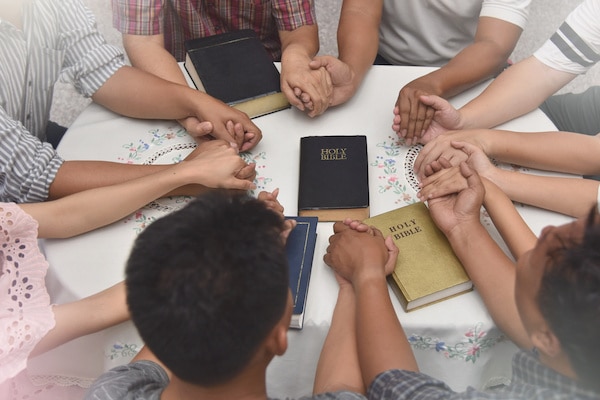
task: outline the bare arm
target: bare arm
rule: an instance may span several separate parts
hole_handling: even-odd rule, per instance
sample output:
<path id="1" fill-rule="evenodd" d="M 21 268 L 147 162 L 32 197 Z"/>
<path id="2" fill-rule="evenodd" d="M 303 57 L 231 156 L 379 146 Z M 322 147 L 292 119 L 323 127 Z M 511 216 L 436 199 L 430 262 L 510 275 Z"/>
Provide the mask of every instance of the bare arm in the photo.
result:
<path id="1" fill-rule="evenodd" d="M 394 126 L 399 125 L 399 133 L 407 139 L 407 144 L 411 144 L 413 140 L 417 140 L 428 127 L 433 117 L 434 109 L 423 104 L 419 99 L 422 95 L 435 95 L 445 98 L 451 97 L 500 72 L 505 65 L 519 38 L 522 30 L 519 26 L 496 18 L 488 17 L 480 17 L 478 26 L 473 43 L 465 48 L 439 69 L 415 80 L 403 87 L 399 94 L 396 104 Z"/>
<path id="2" fill-rule="evenodd" d="M 431 93 L 446 98 L 453 96 L 498 73 L 503 69 L 521 34 L 522 29 L 516 25 L 499 19 L 481 16 L 473 43 L 454 56 L 448 63 L 439 69 L 414 81 L 425 85 L 435 91 Z"/>
<path id="3" fill-rule="evenodd" d="M 358 357 L 356 335 L 356 300 L 352 286 L 349 282 L 338 276 L 337 278 L 340 283 L 340 287 L 336 304 L 332 318 L 332 322 L 323 346 L 317 367 L 313 393 L 316 394 L 343 390 L 347 390 L 358 393 L 365 393 L 365 386 L 363 382 Z"/>
<path id="4" fill-rule="evenodd" d="M 587 215 L 588 211 L 597 201 L 598 182 L 594 180 L 582 179 L 575 177 L 559 177 L 545 176 L 495 167 L 480 147 L 483 142 L 476 140 L 472 142 L 458 142 L 452 141 L 448 143 L 451 147 L 442 155 L 430 163 L 424 165 L 422 169 L 425 176 L 421 180 L 422 189 L 419 194 L 420 198 L 425 200 L 429 198 L 442 196 L 456 190 L 450 178 L 461 176 L 448 167 L 464 161 L 481 176 L 494 183 L 512 200 L 576 217 Z M 462 133 L 477 131 L 462 131 L 450 137 L 460 137 Z M 437 166 L 442 164 L 447 168 L 440 170 Z M 502 134 L 495 133 L 494 137 L 502 138 Z"/>
<path id="5" fill-rule="evenodd" d="M 367 388 L 379 373 L 392 369 L 419 371 L 410 345 L 393 307 L 389 294 L 386 276 L 392 272 L 396 262 L 398 250 L 390 236 L 384 240 L 380 231 L 372 230 L 368 232 L 351 229 L 342 222 L 337 222 L 334 226 L 334 234 L 330 239 L 330 244 L 324 257 L 324 261 L 343 277 L 352 282 L 356 299 L 356 324 L 357 352 L 364 382 Z"/>
<path id="6" fill-rule="evenodd" d="M 45 238 L 70 237 L 111 223 L 125 216 L 158 197 L 180 186 L 193 183 L 199 183 L 211 187 L 226 187 L 246 190 L 252 188 L 253 184 L 249 181 L 236 178 L 236 174 L 245 166 L 245 162 L 237 155 L 237 150 L 228 143 L 211 143 L 212 149 L 202 153 L 200 157 L 177 164 L 150 175 L 118 184 L 84 191 L 54 201 L 19 205 L 39 223 L 39 236 Z"/>
<path id="7" fill-rule="evenodd" d="M 505 242 L 514 258 L 518 259 L 527 251 L 534 247 L 537 239 L 529 227 L 520 216 L 514 206 L 511 200 L 500 188 L 490 181 L 483 179 L 483 181 L 486 192 L 483 204 L 491 218 L 495 226 Z"/>
<path id="8" fill-rule="evenodd" d="M 483 131 L 481 141 L 485 152 L 491 157 L 505 162 L 538 169 L 585 175 L 600 174 L 600 137 L 568 132 L 522 132 L 500 131 Z"/>
<path id="9" fill-rule="evenodd" d="M 182 71 L 174 57 L 164 48 L 164 34 L 154 35 L 137 35 L 123 34 L 123 45 L 133 66 L 169 81 L 188 86 Z"/>
<path id="10" fill-rule="evenodd" d="M 260 129 L 243 113 L 204 93 L 186 86 L 167 81 L 156 76 L 136 68 L 124 66 L 108 79 L 92 97 L 94 101 L 117 113 L 134 118 L 157 119 L 174 119 L 179 120 L 190 117 L 194 117 L 201 122 L 206 120 L 212 124 L 212 132 L 208 131 L 204 127 L 200 126 L 198 131 L 190 131 L 190 127 L 185 127 L 192 136 L 202 136 L 210 133 L 213 137 L 231 142 L 236 142 L 243 152 L 256 145 L 262 136 Z M 231 123 L 237 124 L 242 131 L 235 130 L 227 125 Z"/>
<path id="11" fill-rule="evenodd" d="M 587 215 L 592 207 L 596 204 L 599 182 L 595 180 L 563 177 L 555 177 L 543 176 L 526 173 L 495 168 L 489 176 L 490 180 L 500 187 L 503 192 L 512 200 L 575 217 L 583 217 Z"/>
<path id="12" fill-rule="evenodd" d="M 518 345 L 523 348 L 530 348 L 531 344 L 519 316 L 514 299 L 515 265 L 498 246 L 480 223 L 469 225 L 462 225 L 447 236 L 456 254 L 461 261 L 473 283 L 498 327 L 504 332 Z"/>
<path id="13" fill-rule="evenodd" d="M 50 186 L 49 196 L 48 199 L 53 200 L 88 189 L 116 184 L 128 181 L 132 179 L 139 178 L 169 168 L 169 165 L 139 165 L 100 161 L 65 161 L 59 169 L 54 180 Z"/>
<path id="14" fill-rule="evenodd" d="M 41 354 L 55 347 L 81 336 L 93 333 L 125 321 L 129 318 L 129 314 L 125 297 L 125 284 L 121 282 L 99 293 L 74 302 L 54 306 L 53 308 L 56 324 L 40 341 L 32 352 L 32 356 Z"/>
<path id="15" fill-rule="evenodd" d="M 383 0 L 373 0 L 369 1 L 355 0 L 344 0 L 342 6 L 337 34 L 339 59 L 350 66 L 353 72 L 354 91 L 356 91 L 376 57 L 379 43 L 378 31 L 381 18 L 383 4 Z"/>
<path id="16" fill-rule="evenodd" d="M 486 128 L 493 127 L 527 113 L 535 109 L 547 98 L 573 79 L 575 75 L 550 68 L 532 56 L 530 56 L 507 69 L 494 80 L 483 93 L 460 109 L 462 129 L 477 128 Z"/>
<path id="17" fill-rule="evenodd" d="M 332 106 L 341 104 L 349 100 L 358 89 L 365 75 L 376 57 L 378 45 L 378 30 L 381 17 L 383 0 L 362 1 L 358 0 L 343 0 L 337 33 L 339 58 L 328 55 L 315 57 L 309 66 L 314 70 L 325 68 L 329 74 L 332 87 L 331 102 Z"/>
<path id="18" fill-rule="evenodd" d="M 454 159 L 461 160 L 467 157 L 461 158 L 461 150 L 453 147 L 452 142 L 468 142 L 480 148 L 490 157 L 503 162 L 537 169 L 570 173 L 580 175 L 594 175 L 600 173 L 600 161 L 598 157 L 600 153 L 600 137 L 568 132 L 518 132 L 501 130 L 479 129 L 452 131 L 436 137 L 423 148 L 415 162 L 415 167 L 419 176 L 423 176 L 423 168 L 431 162 L 443 157 L 451 161 Z"/>
<path id="19" fill-rule="evenodd" d="M 429 209 L 436 223 L 448 238 L 455 253 L 461 261 L 497 325 L 516 343 L 523 348 L 531 348 L 529 338 L 522 324 L 516 305 L 514 297 L 515 265 L 490 236 L 479 220 L 480 207 L 486 194 L 479 176 L 463 162 L 459 168 L 468 186 L 460 185 L 457 193 L 429 200 Z M 486 201 L 495 215 L 510 218 L 518 227 L 522 223 L 518 214 L 509 210 L 514 210 L 512 203 L 504 201 L 495 201 L 490 198 Z M 500 228 L 510 227 L 510 221 L 504 220 Z M 498 191 L 489 194 L 493 196 L 502 192 Z M 516 251 L 522 250 L 513 246 Z"/>

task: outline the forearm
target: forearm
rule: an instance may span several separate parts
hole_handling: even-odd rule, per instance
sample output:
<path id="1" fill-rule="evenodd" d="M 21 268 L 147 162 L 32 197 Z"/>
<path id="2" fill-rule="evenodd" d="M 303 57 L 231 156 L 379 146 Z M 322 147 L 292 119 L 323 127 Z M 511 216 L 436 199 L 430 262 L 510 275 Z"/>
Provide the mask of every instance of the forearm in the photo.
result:
<path id="1" fill-rule="evenodd" d="M 508 68 L 495 79 L 484 92 L 460 109 L 463 123 L 462 129 L 479 128 L 488 128 L 493 127 L 527 113 L 535 109 L 547 98 L 575 77 L 574 75 L 551 69 L 532 56 Z"/>
<path id="2" fill-rule="evenodd" d="M 129 35 L 123 35 L 123 45 L 133 66 L 169 81 L 188 86 L 182 71 L 174 57 L 164 48 L 164 43 L 162 35 L 151 36 Z"/>
<path id="3" fill-rule="evenodd" d="M 282 63 L 285 63 L 287 58 L 291 58 L 295 59 L 299 57 L 306 59 L 307 64 L 317 53 L 319 49 L 318 29 L 316 24 L 312 25 L 304 25 L 292 31 L 280 31 L 279 34 L 282 46 Z"/>
<path id="4" fill-rule="evenodd" d="M 513 203 L 503 191 L 496 185 L 488 180 L 483 179 L 486 190 L 483 204 L 491 218 L 496 228 L 504 240 L 514 258 L 517 259 L 521 257 L 523 253 L 533 248 L 537 240 L 536 236 L 522 218 L 515 208 Z"/>
<path id="5" fill-rule="evenodd" d="M 437 89 L 436 95 L 447 98 L 459 93 L 486 79 L 490 78 L 500 72 L 505 65 L 520 36 L 522 29 L 518 26 L 500 19 L 488 17 L 480 17 L 473 43 L 466 47 L 455 56 L 444 66 L 434 73 L 431 81 Z"/>
<path id="6" fill-rule="evenodd" d="M 473 44 L 462 51 L 441 68 L 413 81 L 416 85 L 434 88 L 435 90 L 434 94 L 444 98 L 448 98 L 460 93 L 482 81 L 491 78 L 501 71 L 506 63 L 507 59 L 504 54 L 496 50 L 495 46 L 486 42 L 481 42 Z"/>
<path id="7" fill-rule="evenodd" d="M 187 173 L 181 173 L 181 169 L 174 166 L 168 169 L 163 169 L 155 173 L 146 175 L 139 178 L 125 181 L 121 183 L 82 191 L 52 202 L 41 204 L 46 207 L 53 207 L 52 212 L 36 212 L 36 204 L 22 205 L 39 223 L 39 236 L 48 238 L 53 237 L 70 237 L 111 223 L 125 216 L 170 191 L 183 185 L 190 183 L 191 179 Z M 90 212 L 90 210 L 98 210 L 98 212 Z"/>
<path id="8" fill-rule="evenodd" d="M 136 68 L 126 66 L 119 69 L 92 97 L 94 101 L 119 114 L 130 117 L 148 119 L 180 119 L 195 115 L 195 111 L 202 108 L 198 105 L 207 95 L 189 87 L 169 82 L 156 76 Z"/>
<path id="9" fill-rule="evenodd" d="M 462 263 L 495 322 L 502 331 L 521 348 L 531 348 L 529 338 L 521 322 L 514 298 L 515 265 L 498 246 L 481 224 L 478 222 L 467 225 L 457 225 L 447 236 L 455 253 Z"/>
<path id="10" fill-rule="evenodd" d="M 78 337 L 93 333 L 120 323 L 129 319 L 129 312 L 127 307 L 125 285 L 121 282 L 99 293 L 74 302 L 53 306 L 56 325 L 36 346 L 31 355 L 37 355 L 63 344 Z"/>
<path id="11" fill-rule="evenodd" d="M 522 132 L 500 131 L 488 131 L 480 133 L 484 144 L 483 150 L 487 155 L 500 161 L 538 169 L 556 171 L 584 175 L 600 174 L 600 137 L 568 132 Z"/>
<path id="12" fill-rule="evenodd" d="M 64 197 L 68 195 L 89 189 L 117 184 L 148 175 L 169 168 L 170 165 L 138 165 L 99 161 L 65 161 L 59 169 L 52 184 L 50 185 L 49 200 L 53 200 Z"/>
<path id="13" fill-rule="evenodd" d="M 495 173 L 490 178 L 508 197 L 514 201 L 535 206 L 575 217 L 581 217 L 586 216 L 597 201 L 598 181 L 585 179 L 561 177 L 553 177 L 506 170 L 496 169 Z"/>
<path id="14" fill-rule="evenodd" d="M 344 0 L 342 6 L 340 19 L 338 27 L 337 35 L 339 59 L 349 65 L 352 69 L 354 73 L 354 78 L 355 90 L 357 89 L 376 57 L 378 49 L 379 38 L 378 33 L 382 10 L 382 0 L 372 0 L 368 1 L 354 0 Z"/>
<path id="15" fill-rule="evenodd" d="M 387 281 L 383 278 L 366 281 L 354 285 L 357 302 L 357 315 L 356 319 L 357 333 L 357 349 L 364 382 L 367 387 L 371 384 L 379 373 L 392 369 L 398 369 L 418 371 L 418 367 L 413 352 L 395 312 L 389 296 Z"/>
<path id="16" fill-rule="evenodd" d="M 315 377 L 313 394 L 344 390 L 348 390 L 359 393 L 365 393 L 365 389 L 358 360 L 356 336 L 356 302 L 352 286 L 348 285 L 340 286 L 339 292 L 330 327 L 321 352 Z"/>

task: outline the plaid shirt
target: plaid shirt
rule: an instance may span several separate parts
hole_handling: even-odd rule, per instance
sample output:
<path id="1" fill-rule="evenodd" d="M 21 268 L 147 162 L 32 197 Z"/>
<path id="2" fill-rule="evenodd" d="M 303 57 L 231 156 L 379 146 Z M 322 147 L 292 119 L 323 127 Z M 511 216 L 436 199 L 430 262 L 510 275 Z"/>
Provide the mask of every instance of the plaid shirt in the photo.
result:
<path id="1" fill-rule="evenodd" d="M 445 383 L 421 373 L 398 370 L 391 370 L 380 374 L 370 386 L 367 398 L 372 399 L 383 399 L 406 400 L 414 399 L 425 400 L 432 399 L 439 400 L 443 399 L 450 400 L 468 399 L 511 400 L 525 399 L 530 400 L 585 400 L 600 399 L 600 394 L 584 388 L 576 382 L 556 372 L 540 363 L 535 355 L 529 352 L 521 351 L 513 357 L 513 375 L 511 384 L 504 388 L 492 391 L 479 391 L 469 387 L 465 392 L 458 393 L 451 390 Z"/>
<path id="2" fill-rule="evenodd" d="M 281 60 L 281 46 L 278 31 L 290 31 L 305 25 L 312 25 L 316 23 L 314 0 L 149 0 L 112 0 L 114 27 L 124 34 L 141 35 L 151 35 L 164 34 L 165 47 L 179 62 L 185 59 L 184 40 L 208 36 L 230 31 L 244 29 L 254 29 L 261 39 L 262 43 L 276 61 Z"/>

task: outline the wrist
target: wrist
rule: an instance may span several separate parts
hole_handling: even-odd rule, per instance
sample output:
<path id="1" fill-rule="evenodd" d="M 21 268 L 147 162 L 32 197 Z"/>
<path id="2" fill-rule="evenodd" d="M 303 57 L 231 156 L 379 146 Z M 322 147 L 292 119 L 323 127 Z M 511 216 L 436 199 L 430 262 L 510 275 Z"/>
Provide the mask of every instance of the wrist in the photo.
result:
<path id="1" fill-rule="evenodd" d="M 185 160 L 173 165 L 165 171 L 169 174 L 168 176 L 169 182 L 175 187 L 180 187 L 186 185 L 197 184 L 201 184 L 205 181 L 204 176 L 199 176 L 205 169 L 197 166 L 188 168 L 190 161 Z"/>
<path id="2" fill-rule="evenodd" d="M 355 272 L 351 280 L 352 284 L 355 289 L 359 287 L 367 286 L 378 285 L 382 283 L 386 284 L 386 276 L 385 271 L 383 265 L 366 265 Z"/>
<path id="3" fill-rule="evenodd" d="M 450 243 L 454 246 L 454 243 L 459 243 L 463 241 L 470 242 L 470 237 L 479 235 L 480 230 L 485 229 L 481 224 L 478 215 L 476 219 L 475 217 L 456 223 L 450 229 L 444 232 Z"/>
<path id="4" fill-rule="evenodd" d="M 499 132 L 489 129 L 482 129 L 477 131 L 476 130 L 475 139 L 475 143 L 479 145 L 483 152 L 489 157 L 495 157 L 496 150 L 494 144 L 495 144 L 495 140 L 498 136 Z"/>

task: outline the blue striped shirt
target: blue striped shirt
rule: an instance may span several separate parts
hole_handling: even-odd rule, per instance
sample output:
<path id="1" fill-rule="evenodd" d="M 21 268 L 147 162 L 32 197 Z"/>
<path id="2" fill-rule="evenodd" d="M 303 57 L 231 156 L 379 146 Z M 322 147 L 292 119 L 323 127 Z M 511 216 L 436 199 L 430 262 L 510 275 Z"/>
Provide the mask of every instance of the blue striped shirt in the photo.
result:
<path id="1" fill-rule="evenodd" d="M 63 161 L 48 143 L 43 143 L 51 106 L 54 84 L 59 80 L 70 83 L 84 96 L 90 97 L 124 64 L 122 51 L 107 44 L 96 28 L 94 16 L 79 0 L 32 0 L 23 2 L 22 15 L 22 30 L 7 21 L 0 19 L 0 148 L 0 201 L 29 202 L 45 200 L 48 196 L 49 187 Z"/>

